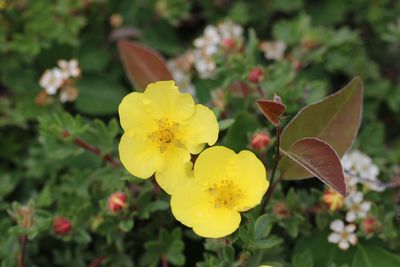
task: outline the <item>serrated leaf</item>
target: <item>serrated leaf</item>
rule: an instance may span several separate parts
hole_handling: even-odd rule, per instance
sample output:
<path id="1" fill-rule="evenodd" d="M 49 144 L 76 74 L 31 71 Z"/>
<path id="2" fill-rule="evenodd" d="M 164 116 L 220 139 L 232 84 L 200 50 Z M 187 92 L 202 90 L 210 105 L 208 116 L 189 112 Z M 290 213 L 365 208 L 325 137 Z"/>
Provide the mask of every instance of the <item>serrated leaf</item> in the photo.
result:
<path id="1" fill-rule="evenodd" d="M 326 184 L 331 187 L 339 193 L 344 196 L 346 195 L 346 185 L 343 170 L 340 159 L 337 154 L 330 145 L 323 141 L 315 138 L 304 138 L 297 141 L 286 151 L 281 149 L 282 153 L 291 159 L 294 163 L 299 165 Z M 295 164 L 290 166 L 296 166 Z"/>
<path id="2" fill-rule="evenodd" d="M 335 150 L 339 157 L 342 157 L 347 150 L 351 147 L 357 134 L 361 121 L 362 112 L 363 84 L 361 79 L 356 77 L 347 85 L 339 91 L 317 102 L 306 107 L 299 112 L 286 127 L 283 131 L 281 137 L 281 149 L 288 150 L 291 145 L 298 140 L 307 137 L 315 137 L 329 144 Z M 311 173 L 302 167 L 297 165 L 294 161 L 287 157 L 283 157 L 279 164 L 279 168 L 283 174 L 283 178 L 288 180 L 297 179 L 309 178 L 313 176 Z"/>
<path id="3" fill-rule="evenodd" d="M 143 45 L 135 42 L 131 42 L 123 40 L 118 42 L 118 48 L 119 54 L 128 77 L 131 82 L 137 91 L 143 91 L 149 83 L 164 80 L 173 80 L 172 75 L 168 69 L 164 60 L 158 52 Z"/>

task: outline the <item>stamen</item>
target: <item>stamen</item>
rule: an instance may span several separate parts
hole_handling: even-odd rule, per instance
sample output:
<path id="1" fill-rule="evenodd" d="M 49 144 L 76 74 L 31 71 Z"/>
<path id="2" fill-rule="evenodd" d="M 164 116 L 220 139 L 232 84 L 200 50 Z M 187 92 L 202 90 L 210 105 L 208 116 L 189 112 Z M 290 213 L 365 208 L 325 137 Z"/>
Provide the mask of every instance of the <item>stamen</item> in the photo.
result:
<path id="1" fill-rule="evenodd" d="M 217 183 L 219 184 L 215 183 L 208 189 L 208 191 L 214 198 L 215 203 L 215 207 L 218 208 L 224 207 L 230 209 L 235 208 L 233 207 L 237 206 L 239 200 L 242 195 L 242 191 L 233 181 L 226 179 L 225 179 Z"/>
<path id="2" fill-rule="evenodd" d="M 161 152 L 163 152 L 167 150 L 168 146 L 173 140 L 179 125 L 176 123 L 171 122 L 167 119 L 163 120 L 159 120 L 158 123 L 158 130 L 155 131 L 150 134 L 149 137 L 152 141 L 158 145 Z"/>

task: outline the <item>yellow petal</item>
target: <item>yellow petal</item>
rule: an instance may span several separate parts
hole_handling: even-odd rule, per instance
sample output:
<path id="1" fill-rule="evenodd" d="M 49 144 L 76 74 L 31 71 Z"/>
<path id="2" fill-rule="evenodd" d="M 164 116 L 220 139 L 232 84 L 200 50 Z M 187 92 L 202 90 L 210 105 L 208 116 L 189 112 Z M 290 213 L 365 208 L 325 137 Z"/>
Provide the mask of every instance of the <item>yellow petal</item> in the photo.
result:
<path id="1" fill-rule="evenodd" d="M 238 211 L 246 211 L 254 207 L 260 203 L 263 197 L 269 186 L 269 182 L 266 177 L 266 171 L 264 166 L 262 162 L 256 157 L 254 153 L 245 150 L 234 156 L 228 166 L 227 170 L 227 174 L 236 184 L 242 191 L 244 193 L 240 199 L 238 207 Z"/>
<path id="2" fill-rule="evenodd" d="M 192 154 L 196 154 L 200 153 L 206 142 L 211 146 L 217 141 L 218 135 L 219 130 L 218 123 L 214 114 L 210 109 L 205 106 L 198 104 L 195 108 L 194 114 L 188 120 L 184 122 L 180 125 L 180 129 L 181 141 L 185 146 Z"/>
<path id="3" fill-rule="evenodd" d="M 158 147 L 153 144 L 148 137 L 142 134 L 129 131 L 124 134 L 121 139 L 119 146 L 119 151 L 120 159 L 125 168 L 133 175 L 143 179 L 148 178 L 154 174 L 162 165 L 162 156 Z"/>
<path id="4" fill-rule="evenodd" d="M 157 182 L 163 190 L 169 194 L 172 194 L 175 188 L 187 179 L 190 174 L 192 168 L 192 164 L 190 161 L 191 156 L 185 149 L 177 147 L 172 146 L 163 153 L 163 166 L 156 174 L 156 178 Z"/>
<path id="5" fill-rule="evenodd" d="M 157 125 L 155 121 L 149 114 L 145 112 L 145 109 L 143 103 L 143 94 L 141 93 L 133 92 L 124 97 L 119 106 L 119 113 L 120 121 L 122 128 L 126 131 L 131 129 L 147 131 L 150 132 L 155 130 Z"/>
<path id="6" fill-rule="evenodd" d="M 208 238 L 220 238 L 229 235 L 235 231 L 239 227 L 241 219 L 240 214 L 236 211 L 231 210 L 222 208 L 219 209 L 215 208 L 208 208 L 204 205 L 202 216 L 198 218 L 193 226 L 194 232 L 200 236 Z"/>
<path id="7" fill-rule="evenodd" d="M 241 218 L 238 212 L 224 208 L 216 208 L 209 193 L 206 188 L 201 186 L 193 179 L 189 179 L 181 185 L 174 193 L 171 198 L 171 208 L 175 218 L 185 225 L 193 228 L 194 232 L 201 236 L 209 238 L 219 238 L 233 233 L 239 226 Z"/>
<path id="8" fill-rule="evenodd" d="M 226 170 L 227 167 L 232 158 L 236 155 L 233 151 L 225 147 L 221 146 L 214 146 L 203 151 L 199 156 L 196 161 L 194 168 L 194 173 L 196 181 L 201 184 L 207 186 L 214 183 L 226 178 L 227 175 Z"/>
<path id="9" fill-rule="evenodd" d="M 189 118 L 193 114 L 194 110 L 194 102 L 192 97 L 189 93 L 182 94 L 175 85 L 175 81 L 159 81 L 148 85 L 144 93 L 144 104 L 147 112 L 151 113 L 153 117 L 158 120 L 163 119 L 168 119 L 174 122 L 178 123 Z"/>

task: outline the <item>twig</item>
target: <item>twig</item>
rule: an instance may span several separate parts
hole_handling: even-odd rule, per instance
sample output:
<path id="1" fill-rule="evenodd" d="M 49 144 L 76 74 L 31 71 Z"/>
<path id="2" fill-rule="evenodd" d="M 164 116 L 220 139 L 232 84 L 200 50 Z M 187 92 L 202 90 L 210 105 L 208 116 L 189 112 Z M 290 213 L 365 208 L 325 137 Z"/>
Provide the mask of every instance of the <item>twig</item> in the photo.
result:
<path id="1" fill-rule="evenodd" d="M 121 167 L 121 163 L 111 155 L 110 154 L 102 155 L 100 149 L 96 147 L 77 137 L 74 140 L 74 144 L 98 156 L 101 156 L 103 160 L 107 162 L 116 168 Z M 69 131 L 65 130 L 63 132 L 63 137 L 66 138 L 70 136 L 71 135 Z"/>
<path id="2" fill-rule="evenodd" d="M 101 256 L 92 261 L 88 267 L 97 267 L 101 265 L 107 258 L 106 256 Z"/>
<path id="3" fill-rule="evenodd" d="M 165 255 L 162 255 L 161 259 L 161 263 L 162 267 L 168 267 L 168 263 L 167 258 Z"/>
<path id="4" fill-rule="evenodd" d="M 261 211 L 263 210 L 268 203 L 274 190 L 275 190 L 277 183 L 273 183 L 277 168 L 280 160 L 282 156 L 281 157 L 280 150 L 280 134 L 281 134 L 279 124 L 278 126 L 277 124 L 276 129 L 277 140 L 275 144 L 275 151 L 274 160 L 275 160 L 271 175 L 270 184 L 270 185 L 263 200 L 262 199 L 261 207 Z M 281 177 L 280 176 L 277 182 L 279 182 Z"/>
<path id="5" fill-rule="evenodd" d="M 27 250 L 28 243 L 28 239 L 26 235 L 20 237 L 21 252 L 18 258 L 18 267 L 25 267 L 25 262 Z"/>

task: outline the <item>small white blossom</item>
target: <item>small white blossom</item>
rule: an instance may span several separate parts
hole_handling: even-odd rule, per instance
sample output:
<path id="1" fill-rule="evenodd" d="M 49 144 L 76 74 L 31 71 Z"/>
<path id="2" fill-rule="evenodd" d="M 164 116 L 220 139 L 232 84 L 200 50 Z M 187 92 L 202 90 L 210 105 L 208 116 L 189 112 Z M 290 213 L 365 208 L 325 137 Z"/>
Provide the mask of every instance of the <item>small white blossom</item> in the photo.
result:
<path id="1" fill-rule="evenodd" d="M 357 242 L 357 237 L 355 233 L 354 232 L 356 229 L 356 225 L 352 224 L 345 225 L 343 221 L 338 219 L 338 220 L 333 221 L 330 225 L 330 227 L 333 232 L 328 237 L 328 241 L 331 243 L 338 244 L 338 247 L 343 250 L 347 250 L 350 246 L 350 244 L 355 245 Z"/>
<path id="2" fill-rule="evenodd" d="M 286 47 L 287 47 L 285 43 L 281 41 L 267 41 L 269 42 L 265 42 L 261 43 L 260 47 L 261 49 L 264 53 L 265 58 L 271 60 L 280 60 L 283 58 Z"/>
<path id="3" fill-rule="evenodd" d="M 355 221 L 357 219 L 361 219 L 366 217 L 369 211 L 371 206 L 371 202 L 367 201 L 363 201 L 363 195 L 361 192 L 357 192 L 352 194 L 347 197 L 345 202 L 346 206 L 348 209 L 348 211 L 346 215 L 346 221 L 351 222 Z"/>
<path id="4" fill-rule="evenodd" d="M 77 60 L 76 59 L 72 59 L 68 61 L 63 59 L 57 61 L 58 65 L 62 71 L 63 73 L 64 79 L 67 79 L 71 77 L 75 78 L 79 76 L 81 72 L 81 69 L 79 68 L 79 64 Z"/>
<path id="5" fill-rule="evenodd" d="M 379 170 L 378 166 L 373 163 L 371 158 L 365 154 L 359 151 L 355 150 L 343 156 L 342 160 L 342 164 L 345 171 L 348 175 L 352 177 L 352 179 L 358 183 L 362 184 L 374 191 L 382 192 L 386 189 L 379 180 L 378 177 L 380 171 Z"/>
<path id="6" fill-rule="evenodd" d="M 191 69 L 194 60 L 193 55 L 190 51 L 177 58 L 172 59 L 167 62 L 167 67 L 171 72 L 174 79 L 178 87 L 182 92 L 191 94 L 194 97 L 196 93 L 195 88 L 191 82 L 192 75 L 191 74 Z"/>
<path id="7" fill-rule="evenodd" d="M 53 69 L 47 70 L 45 71 L 41 77 L 39 83 L 42 88 L 44 88 L 47 94 L 52 95 L 56 94 L 57 90 L 61 87 L 64 81 L 63 74 L 63 73 L 60 69 L 56 68 L 51 68 Z"/>
<path id="8" fill-rule="evenodd" d="M 195 67 L 199 74 L 201 78 L 210 78 L 214 73 L 216 68 L 216 64 L 214 60 L 213 56 L 220 51 L 223 45 L 223 41 L 228 39 L 235 43 L 241 43 L 243 40 L 242 33 L 243 35 L 243 28 L 239 25 L 232 22 L 228 20 L 226 20 L 216 26 L 209 25 L 206 27 L 202 36 L 194 40 L 194 47 L 196 48 L 194 52 L 195 62 Z"/>

